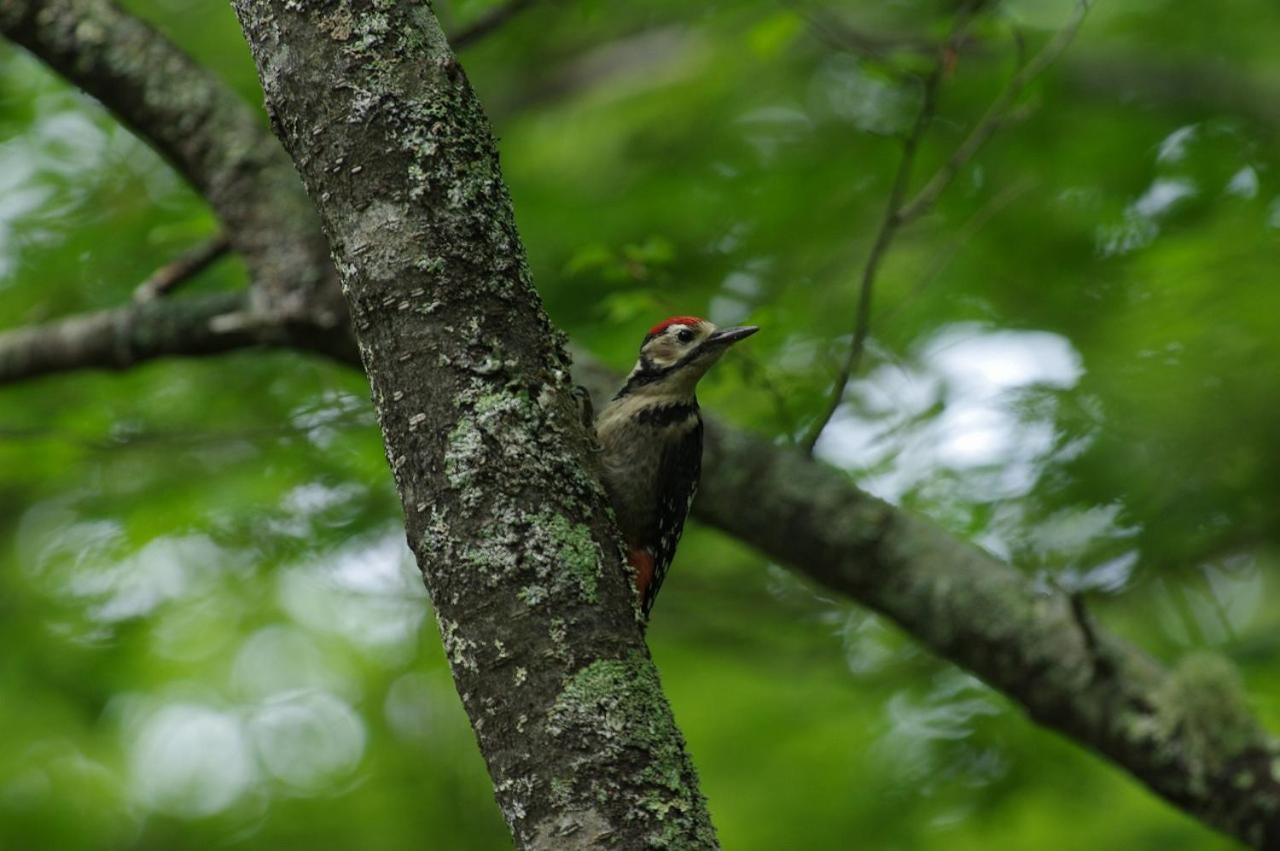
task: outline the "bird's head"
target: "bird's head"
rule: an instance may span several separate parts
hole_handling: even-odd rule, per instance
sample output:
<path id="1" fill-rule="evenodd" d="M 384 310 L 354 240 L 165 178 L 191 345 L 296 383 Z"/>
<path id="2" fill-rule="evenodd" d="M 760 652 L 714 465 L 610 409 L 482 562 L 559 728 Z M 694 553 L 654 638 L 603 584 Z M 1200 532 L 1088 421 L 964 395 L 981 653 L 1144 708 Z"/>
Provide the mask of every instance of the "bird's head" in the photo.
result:
<path id="1" fill-rule="evenodd" d="M 732 345 L 756 332 L 757 326 L 744 326 L 721 329 L 705 319 L 691 316 L 674 316 L 652 327 L 643 340 L 636 365 L 629 376 L 623 393 L 643 393 L 678 396 L 692 395 L 697 383 L 711 365 Z"/>

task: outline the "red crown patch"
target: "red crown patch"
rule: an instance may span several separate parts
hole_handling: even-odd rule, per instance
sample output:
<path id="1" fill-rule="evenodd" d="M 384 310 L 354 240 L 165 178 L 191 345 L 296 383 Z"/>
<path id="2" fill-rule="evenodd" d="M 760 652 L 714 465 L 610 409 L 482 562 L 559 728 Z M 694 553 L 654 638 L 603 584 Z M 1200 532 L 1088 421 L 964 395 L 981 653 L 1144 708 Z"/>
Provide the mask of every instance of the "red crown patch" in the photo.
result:
<path id="1" fill-rule="evenodd" d="M 650 338 L 662 333 L 665 329 L 672 325 L 677 324 L 695 326 L 703 322 L 701 318 L 693 316 L 676 316 L 665 319 L 651 328 L 648 333 L 646 339 Z"/>

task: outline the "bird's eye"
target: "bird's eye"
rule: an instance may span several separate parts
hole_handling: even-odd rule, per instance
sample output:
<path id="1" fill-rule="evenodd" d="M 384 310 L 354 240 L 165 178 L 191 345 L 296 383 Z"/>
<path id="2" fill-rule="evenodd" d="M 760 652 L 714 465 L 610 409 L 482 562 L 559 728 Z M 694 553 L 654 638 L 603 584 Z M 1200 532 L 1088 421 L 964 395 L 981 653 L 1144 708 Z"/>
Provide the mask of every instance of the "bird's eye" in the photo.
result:
<path id="1" fill-rule="evenodd" d="M 694 332 L 686 328 L 677 332 L 677 339 L 682 343 L 688 343 L 694 339 Z"/>

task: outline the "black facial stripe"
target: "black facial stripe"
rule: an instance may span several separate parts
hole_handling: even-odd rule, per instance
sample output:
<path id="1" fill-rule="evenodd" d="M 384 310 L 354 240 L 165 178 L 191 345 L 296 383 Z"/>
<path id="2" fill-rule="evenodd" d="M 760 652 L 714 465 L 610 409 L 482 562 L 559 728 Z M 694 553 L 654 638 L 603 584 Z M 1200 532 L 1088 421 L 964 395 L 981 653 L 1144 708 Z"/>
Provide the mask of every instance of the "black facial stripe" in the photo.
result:
<path id="1" fill-rule="evenodd" d="M 664 405 L 656 405 L 641 409 L 633 416 L 633 421 L 639 424 L 662 427 L 684 422 L 690 418 L 698 415 L 699 409 L 696 402 L 681 402 Z"/>
<path id="2" fill-rule="evenodd" d="M 715 346 L 708 346 L 705 341 L 677 362 L 667 367 L 658 367 L 648 358 L 642 355 L 638 367 L 629 378 L 626 383 L 613 398 L 617 399 L 625 396 L 636 388 L 656 382 L 672 372 L 686 365 L 704 355 L 714 350 Z"/>
<path id="3" fill-rule="evenodd" d="M 659 368 L 643 357 L 637 370 L 633 372 L 624 385 L 613 398 L 618 400 L 637 388 L 658 381 L 675 367 Z"/>
<path id="4" fill-rule="evenodd" d="M 708 346 L 705 340 L 688 353 L 680 360 L 667 369 L 671 370 L 677 369 L 707 354 L 714 349 L 714 346 Z"/>

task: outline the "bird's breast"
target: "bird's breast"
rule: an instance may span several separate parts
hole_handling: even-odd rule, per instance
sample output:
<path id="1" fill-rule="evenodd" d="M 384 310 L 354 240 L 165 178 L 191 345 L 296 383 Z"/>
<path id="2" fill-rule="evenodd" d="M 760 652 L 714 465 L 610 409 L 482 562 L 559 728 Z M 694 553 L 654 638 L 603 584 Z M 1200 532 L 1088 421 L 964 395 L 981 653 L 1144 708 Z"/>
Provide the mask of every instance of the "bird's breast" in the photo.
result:
<path id="1" fill-rule="evenodd" d="M 624 536 L 631 542 L 637 541 L 652 528 L 662 500 L 664 467 L 674 448 L 696 438 L 701 421 L 696 401 L 687 399 L 648 399 L 625 396 L 610 403 L 597 419 L 597 437 L 601 445 L 604 482 Z"/>

